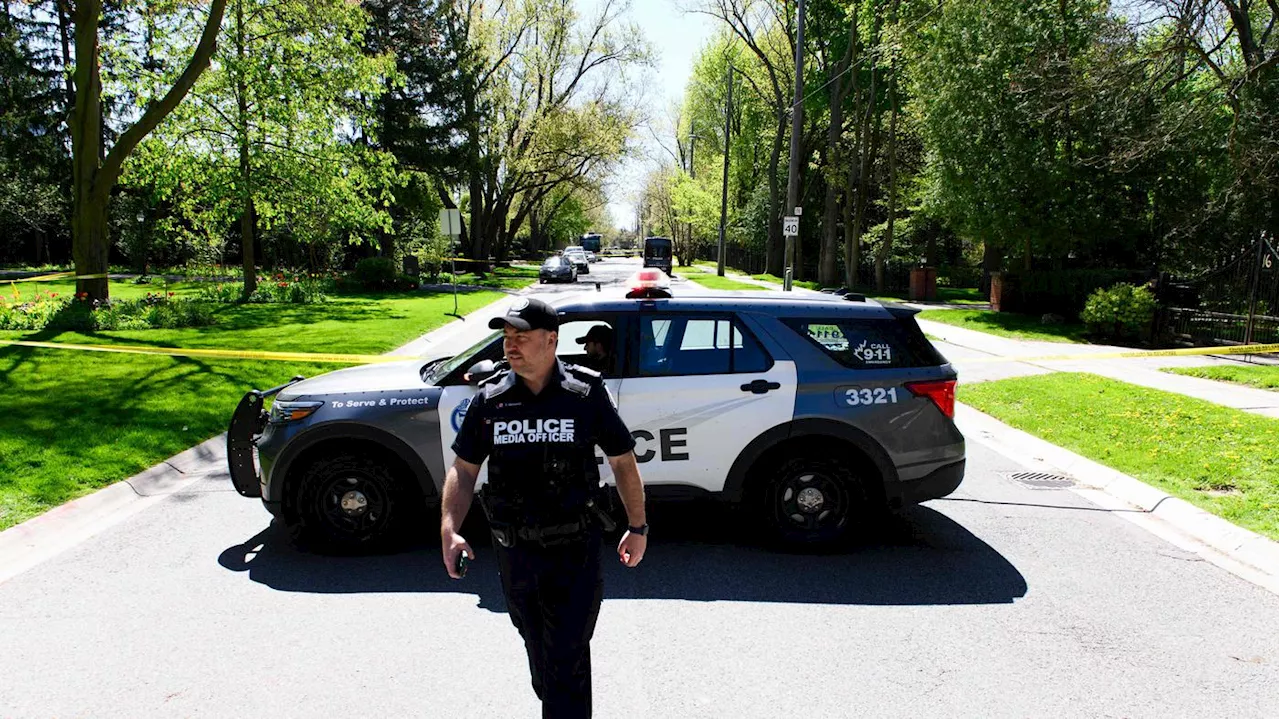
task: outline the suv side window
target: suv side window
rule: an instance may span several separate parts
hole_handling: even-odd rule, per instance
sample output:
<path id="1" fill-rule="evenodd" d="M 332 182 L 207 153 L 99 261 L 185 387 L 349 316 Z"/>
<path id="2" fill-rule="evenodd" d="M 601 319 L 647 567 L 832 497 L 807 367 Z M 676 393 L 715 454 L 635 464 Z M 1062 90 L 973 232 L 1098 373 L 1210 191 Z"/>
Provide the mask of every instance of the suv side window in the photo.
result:
<path id="1" fill-rule="evenodd" d="M 640 321 L 639 376 L 647 376 L 720 374 L 765 371 L 772 365 L 772 361 L 758 341 L 746 331 L 735 320 L 725 317 L 641 316 Z"/>
<path id="2" fill-rule="evenodd" d="M 946 360 L 936 351 L 912 319 L 893 319 L 816 318 L 812 319 L 783 319 L 784 323 L 842 365 L 855 369 L 911 368 L 945 364 Z"/>

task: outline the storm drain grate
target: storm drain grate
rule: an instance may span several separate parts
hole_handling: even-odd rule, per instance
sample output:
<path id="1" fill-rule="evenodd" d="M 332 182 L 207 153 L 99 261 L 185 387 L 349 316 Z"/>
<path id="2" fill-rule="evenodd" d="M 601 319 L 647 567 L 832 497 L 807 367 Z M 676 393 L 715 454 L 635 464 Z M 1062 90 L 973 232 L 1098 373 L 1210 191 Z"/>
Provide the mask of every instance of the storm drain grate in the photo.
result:
<path id="1" fill-rule="evenodd" d="M 1063 475 L 1038 472 L 1019 472 L 1008 475 L 1010 479 L 1032 489 L 1058 489 L 1072 487 L 1075 481 Z"/>

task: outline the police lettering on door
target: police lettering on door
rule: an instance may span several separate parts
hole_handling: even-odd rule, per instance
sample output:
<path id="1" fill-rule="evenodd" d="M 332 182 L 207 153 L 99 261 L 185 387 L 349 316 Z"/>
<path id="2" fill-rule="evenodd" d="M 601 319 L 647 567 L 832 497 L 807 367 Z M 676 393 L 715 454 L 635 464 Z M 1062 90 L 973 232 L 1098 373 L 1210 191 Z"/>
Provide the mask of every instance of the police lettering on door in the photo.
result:
<path id="1" fill-rule="evenodd" d="M 631 436 L 638 442 L 634 451 L 637 463 L 643 464 L 657 458 L 661 461 L 684 461 L 689 459 L 689 455 L 685 448 L 687 444 L 687 428 L 665 428 L 659 430 L 657 438 L 651 431 L 641 429 L 632 431 Z M 604 463 L 603 457 L 597 457 L 597 464 Z"/>
<path id="2" fill-rule="evenodd" d="M 493 442 L 494 446 L 529 443 L 574 443 L 574 419 L 522 419 L 503 421 L 493 421 Z"/>

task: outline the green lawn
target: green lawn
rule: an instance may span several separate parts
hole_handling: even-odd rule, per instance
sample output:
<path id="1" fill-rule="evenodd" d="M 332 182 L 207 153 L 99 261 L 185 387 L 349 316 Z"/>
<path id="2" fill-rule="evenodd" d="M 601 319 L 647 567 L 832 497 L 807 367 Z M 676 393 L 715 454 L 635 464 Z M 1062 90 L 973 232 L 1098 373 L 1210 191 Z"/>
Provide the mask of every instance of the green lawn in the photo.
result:
<path id="1" fill-rule="evenodd" d="M 176 297 L 193 295 L 200 287 L 209 284 L 200 282 L 181 282 L 167 283 L 158 278 L 151 282 L 140 284 L 127 280 L 109 280 L 109 297 L 120 299 L 137 299 L 149 294 L 174 292 Z M 31 282 L 0 280 L 0 298 L 10 302 L 32 300 L 38 294 L 56 294 L 60 297 L 74 296 L 76 290 L 74 280 L 66 280 Z"/>
<path id="2" fill-rule="evenodd" d="M 981 310 L 940 309 L 923 311 L 917 315 L 918 319 L 930 320 L 964 328 L 1016 339 L 1074 343 L 1086 343 L 1086 327 L 1079 323 L 1042 324 L 1039 317 L 1019 314 Z"/>
<path id="3" fill-rule="evenodd" d="M 706 273 L 692 275 L 688 279 L 693 282 L 709 289 L 724 290 L 744 290 L 767 291 L 770 289 L 760 285 L 742 282 L 731 279 L 726 275 L 726 277 L 720 277 L 714 274 Z"/>
<path id="4" fill-rule="evenodd" d="M 1245 385 L 1262 389 L 1277 390 L 1280 386 L 1280 369 L 1274 366 L 1256 365 L 1229 365 L 1225 366 L 1217 366 L 1162 368 L 1163 372 L 1190 376 Z"/>
<path id="5" fill-rule="evenodd" d="M 1280 463 L 1277 458 L 1279 421 L 1196 399 L 1083 373 L 1058 373 L 959 386 L 958 399 L 1015 427 L 1139 479 L 1253 531 L 1277 539 L 1277 498 Z"/>
<path id="6" fill-rule="evenodd" d="M 938 287 L 935 302 L 963 305 L 986 305 L 990 301 L 976 288 L 960 288 Z M 874 299 L 885 299 L 897 302 L 910 302 L 908 293 L 887 293 L 881 296 L 874 297 Z"/>
<path id="7" fill-rule="evenodd" d="M 793 280 L 792 287 L 800 287 L 813 290 L 818 290 L 822 289 L 822 285 L 815 281 L 801 280 Z M 753 279 L 765 281 L 782 285 L 783 279 L 775 275 L 764 273 L 750 275 Z"/>
<path id="8" fill-rule="evenodd" d="M 273 387 L 295 374 L 310 376 L 335 369 L 341 365 L 177 358 L 10 347 L 0 347 L 0 530 L 135 473 L 224 431 L 236 404 L 247 389 Z M 399 294 L 343 296 L 317 305 L 222 305 L 217 312 L 218 324 L 203 328 L 122 331 L 87 334 L 68 332 L 0 332 L 0 338 L 64 342 L 335 353 L 382 353 L 452 320 L 452 294 L 403 293 Z M 464 315 L 503 296 L 495 291 L 459 293 L 459 312 Z"/>
<path id="9" fill-rule="evenodd" d="M 508 289 L 520 289 L 538 280 L 540 267 L 532 266 L 514 266 L 512 267 L 497 267 L 482 276 L 472 273 L 459 273 L 457 277 L 458 284 Z M 450 280 L 449 275 L 445 274 L 436 279 L 438 283 L 448 284 Z M 430 283 L 429 278 L 424 275 L 421 280 L 425 283 Z"/>

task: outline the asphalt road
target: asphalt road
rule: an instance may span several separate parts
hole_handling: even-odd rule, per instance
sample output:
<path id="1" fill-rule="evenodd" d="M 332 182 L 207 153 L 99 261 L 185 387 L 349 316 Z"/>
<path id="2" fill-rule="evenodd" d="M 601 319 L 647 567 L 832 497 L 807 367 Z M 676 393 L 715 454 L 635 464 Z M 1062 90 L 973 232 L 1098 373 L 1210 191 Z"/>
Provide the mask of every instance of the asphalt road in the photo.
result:
<path id="1" fill-rule="evenodd" d="M 751 544 L 750 528 L 708 505 L 652 506 L 653 543 L 641 568 L 628 570 L 606 556 L 606 598 L 593 647 L 597 717 L 909 717 L 1144 716 L 1267 717 L 1277 713 L 1277 598 L 1063 489 L 1032 488 L 1008 477 L 1023 468 L 972 442 L 966 481 L 953 497 L 906 511 L 850 550 L 818 556 L 774 553 Z M 393 556 L 330 559 L 296 552 L 257 501 L 238 497 L 220 472 L 0 586 L 0 717 L 323 716 L 532 717 L 538 714 L 519 640 L 506 615 L 491 552 L 483 545 L 467 579 L 452 582 L 440 564 L 436 526 L 423 526 L 423 543 Z"/>

